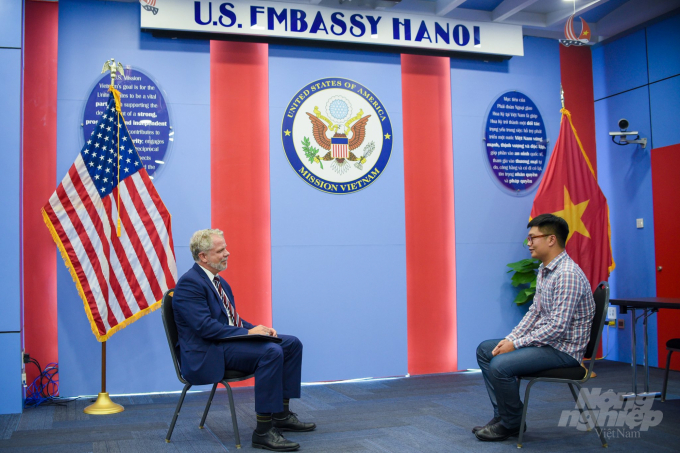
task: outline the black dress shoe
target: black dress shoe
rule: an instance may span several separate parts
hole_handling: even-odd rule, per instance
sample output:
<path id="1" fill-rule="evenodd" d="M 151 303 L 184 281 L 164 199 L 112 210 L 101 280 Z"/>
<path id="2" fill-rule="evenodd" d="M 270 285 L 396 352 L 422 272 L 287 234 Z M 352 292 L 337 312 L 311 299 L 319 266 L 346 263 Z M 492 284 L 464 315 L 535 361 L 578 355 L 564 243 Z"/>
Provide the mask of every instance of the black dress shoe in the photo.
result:
<path id="1" fill-rule="evenodd" d="M 273 418 L 273 426 L 281 431 L 305 432 L 312 431 L 316 428 L 315 423 L 308 423 L 302 422 L 297 419 L 297 414 L 290 412 L 285 418 L 281 419 Z"/>
<path id="2" fill-rule="evenodd" d="M 479 440 L 484 441 L 502 441 L 512 436 L 517 436 L 519 433 L 519 427 L 514 428 L 510 429 L 505 427 L 500 422 L 493 424 L 489 425 L 477 431 L 475 435 Z M 524 430 L 526 432 L 526 424 Z"/>
<path id="3" fill-rule="evenodd" d="M 499 418 L 493 417 L 486 425 L 482 426 L 476 426 L 472 428 L 472 433 L 474 434 L 478 431 L 490 425 L 497 423 L 501 421 L 501 419 Z"/>
<path id="4" fill-rule="evenodd" d="M 270 428 L 267 432 L 260 434 L 255 431 L 253 432 L 252 441 L 252 447 L 256 448 L 282 452 L 295 451 L 299 449 L 300 445 L 295 442 L 289 441 L 283 437 L 277 428 Z"/>

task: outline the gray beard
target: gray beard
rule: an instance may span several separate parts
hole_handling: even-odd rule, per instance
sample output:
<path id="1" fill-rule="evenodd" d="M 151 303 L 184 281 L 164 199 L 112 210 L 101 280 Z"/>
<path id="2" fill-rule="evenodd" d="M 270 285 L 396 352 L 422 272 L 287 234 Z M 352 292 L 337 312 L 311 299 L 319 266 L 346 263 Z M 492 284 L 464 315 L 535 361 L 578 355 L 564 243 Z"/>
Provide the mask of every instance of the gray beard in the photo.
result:
<path id="1" fill-rule="evenodd" d="M 216 274 L 227 269 L 227 264 L 222 265 L 220 262 L 216 262 L 218 263 L 208 263 L 208 265 L 214 272 L 212 273 Z"/>

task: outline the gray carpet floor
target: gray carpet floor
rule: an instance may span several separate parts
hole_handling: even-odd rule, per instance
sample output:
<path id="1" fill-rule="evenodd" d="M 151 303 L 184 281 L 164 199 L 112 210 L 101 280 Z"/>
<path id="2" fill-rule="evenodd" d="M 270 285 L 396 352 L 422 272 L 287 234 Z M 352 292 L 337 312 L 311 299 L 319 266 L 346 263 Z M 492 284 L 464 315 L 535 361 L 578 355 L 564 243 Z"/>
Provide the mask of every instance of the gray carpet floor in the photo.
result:
<path id="1" fill-rule="evenodd" d="M 301 443 L 301 452 L 499 452 L 515 451 L 517 438 L 495 443 L 479 442 L 470 431 L 472 426 L 486 423 L 493 415 L 481 374 L 477 371 L 394 379 L 334 383 L 304 386 L 302 398 L 291 402 L 291 409 L 298 413 L 300 420 L 317 422 L 318 430 L 308 433 L 286 433 L 288 438 Z M 82 412 L 91 399 L 72 401 L 63 406 L 51 405 L 25 409 L 22 414 L 0 416 L 0 452 L 141 452 L 236 452 L 226 389 L 217 391 L 204 430 L 197 429 L 209 393 L 205 392 L 191 393 L 187 396 L 170 443 L 164 439 L 180 394 L 167 394 L 113 397 L 126 408 L 122 413 L 103 416 L 89 415 Z M 574 402 L 566 385 L 539 383 L 532 388 L 527 419 L 528 429 L 524 438 L 524 450 L 557 452 L 600 451 L 602 447 L 596 434 L 558 425 L 563 410 L 574 410 Z M 671 372 L 667 402 L 656 400 L 651 409 L 663 413 L 661 423 L 642 432 L 638 429 L 605 427 L 610 450 L 647 452 L 680 451 L 680 372 Z M 631 390 L 631 365 L 602 360 L 594 366 L 598 376 L 587 383 L 586 387 L 625 393 Z M 242 451 L 251 451 L 250 438 L 255 425 L 253 388 L 234 389 Z M 663 369 L 651 368 L 651 390 L 662 390 Z"/>

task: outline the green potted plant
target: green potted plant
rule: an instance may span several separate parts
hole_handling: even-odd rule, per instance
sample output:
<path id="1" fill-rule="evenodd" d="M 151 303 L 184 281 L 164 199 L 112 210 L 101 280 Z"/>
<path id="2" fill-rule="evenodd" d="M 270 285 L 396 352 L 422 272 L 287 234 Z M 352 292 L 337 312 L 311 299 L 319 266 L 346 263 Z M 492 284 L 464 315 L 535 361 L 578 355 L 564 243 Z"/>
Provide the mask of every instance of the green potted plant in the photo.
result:
<path id="1" fill-rule="evenodd" d="M 531 258 L 526 258 L 506 265 L 512 269 L 507 272 L 509 273 L 514 272 L 511 279 L 512 284 L 515 288 L 519 286 L 520 290 L 513 301 L 518 305 L 522 305 L 528 302 L 532 302 L 536 291 L 537 271 L 540 264 L 539 260 Z"/>

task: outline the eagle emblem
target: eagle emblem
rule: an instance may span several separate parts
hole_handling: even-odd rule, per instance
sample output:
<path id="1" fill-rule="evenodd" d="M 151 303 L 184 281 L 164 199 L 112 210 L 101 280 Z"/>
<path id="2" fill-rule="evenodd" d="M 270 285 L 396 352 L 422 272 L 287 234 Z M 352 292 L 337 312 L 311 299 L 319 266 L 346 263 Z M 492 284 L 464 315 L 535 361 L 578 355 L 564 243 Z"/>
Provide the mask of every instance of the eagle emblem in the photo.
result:
<path id="1" fill-rule="evenodd" d="M 336 78 L 328 78 L 312 82 L 300 90 L 288 105 L 283 121 L 282 138 L 285 152 L 290 163 L 305 181 L 319 190 L 331 193 L 350 193 L 364 188 L 375 180 L 385 167 L 391 154 L 392 129 L 387 112 L 376 96 L 365 87 L 351 80 Z"/>
<path id="2" fill-rule="evenodd" d="M 322 161 L 333 161 L 332 169 L 341 174 L 349 170 L 349 162 L 357 162 L 357 168 L 362 169 L 362 165 L 366 162 L 366 156 L 357 157 L 354 151 L 361 146 L 366 137 L 366 126 L 371 115 L 364 115 L 363 110 L 359 110 L 356 116 L 351 117 L 352 109 L 350 102 L 344 97 L 339 94 L 330 98 L 326 104 L 326 112 L 328 117 L 323 115 L 319 108 L 315 106 L 312 113 L 306 112 L 312 124 L 312 135 L 317 144 L 327 152 L 322 156 L 314 155 L 314 161 L 322 165 Z M 329 133 L 333 134 L 329 139 Z"/>

